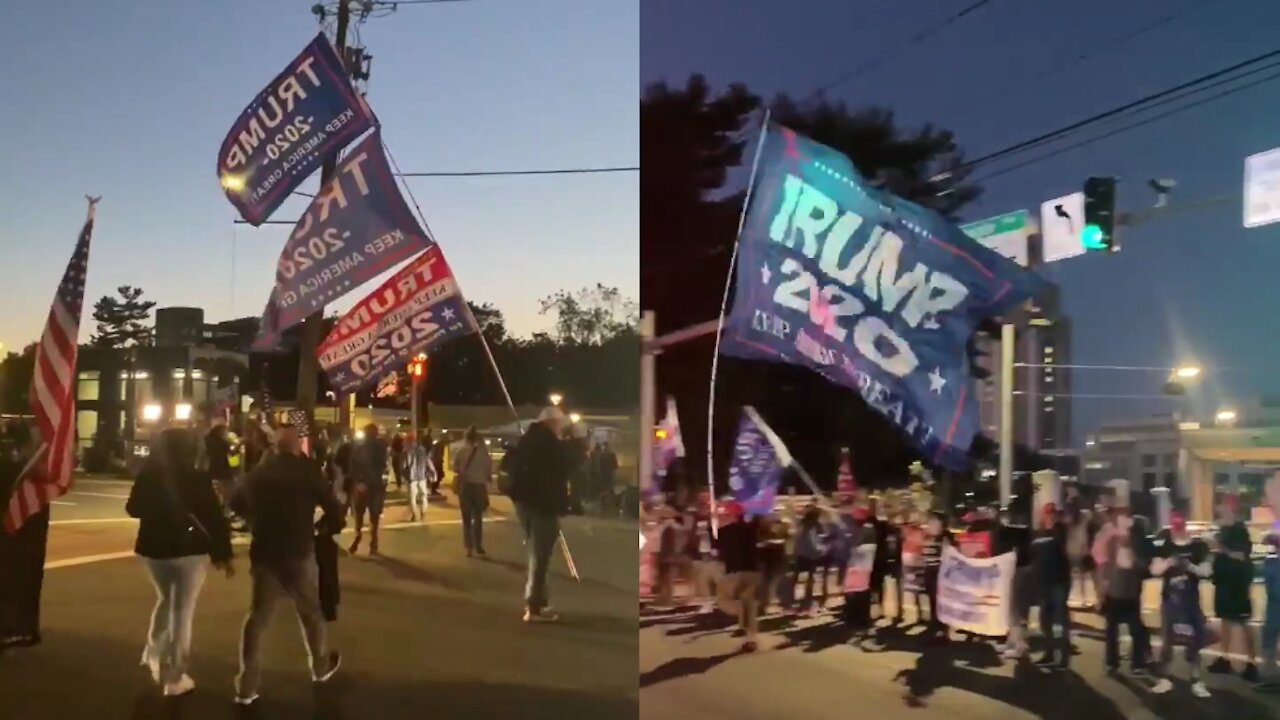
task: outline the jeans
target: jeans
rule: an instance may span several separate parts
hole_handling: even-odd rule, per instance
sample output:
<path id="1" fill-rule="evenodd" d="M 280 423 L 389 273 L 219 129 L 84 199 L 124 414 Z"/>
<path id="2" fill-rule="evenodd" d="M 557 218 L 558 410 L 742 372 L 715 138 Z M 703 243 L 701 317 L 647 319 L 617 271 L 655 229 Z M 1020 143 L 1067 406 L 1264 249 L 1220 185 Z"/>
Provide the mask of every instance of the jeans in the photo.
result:
<path id="1" fill-rule="evenodd" d="M 313 556 L 301 560 L 269 565 L 256 563 L 251 567 L 252 590 L 252 606 L 243 626 L 240 649 L 240 672 L 236 679 L 236 691 L 242 697 L 251 697 L 257 694 L 260 681 L 260 655 L 262 635 L 270 622 L 277 602 L 282 596 L 292 599 L 303 632 L 313 677 L 317 677 L 328 671 L 327 629 L 319 597 L 318 568 Z"/>
<path id="2" fill-rule="evenodd" d="M 1200 679 L 1200 652 L 1204 644 L 1205 636 L 1205 618 L 1197 602 L 1188 603 L 1188 611 L 1185 618 L 1190 626 L 1190 637 L 1185 640 L 1185 658 L 1190 665 L 1193 679 Z M 1162 596 L 1162 646 L 1160 654 L 1160 665 L 1166 669 L 1172 659 L 1174 644 L 1180 641 L 1175 635 L 1175 619 L 1170 611 L 1170 599 Z"/>
<path id="3" fill-rule="evenodd" d="M 722 611 L 736 618 L 748 642 L 755 642 L 758 632 L 758 622 L 759 608 L 758 601 L 759 589 L 762 579 L 761 573 L 753 571 L 726 574 L 719 587 L 718 598 Z"/>
<path id="4" fill-rule="evenodd" d="M 525 596 L 527 608 L 534 612 L 539 612 L 548 606 L 547 574 L 552 553 L 559 538 L 559 519 L 557 515 L 541 511 L 525 505 L 517 505 L 516 510 L 524 535 L 527 554 L 527 578 Z"/>
<path id="5" fill-rule="evenodd" d="M 418 517 L 425 519 L 425 515 L 428 503 L 427 499 L 428 495 L 428 485 L 426 479 L 420 480 L 411 480 L 409 484 L 409 506 L 411 518 Z"/>
<path id="6" fill-rule="evenodd" d="M 142 558 L 147 573 L 157 592 L 157 601 L 152 612 L 143 658 L 146 663 L 159 665 L 158 680 L 164 684 L 176 683 L 186 674 L 189 664 L 194 614 L 200 590 L 207 572 L 207 557 L 202 555 L 167 559 Z"/>
<path id="7" fill-rule="evenodd" d="M 1131 599 L 1107 598 L 1105 602 L 1105 655 L 1106 663 L 1109 668 L 1119 668 L 1118 638 L 1120 625 L 1126 625 L 1132 641 L 1130 666 L 1136 671 L 1145 668 L 1151 656 L 1150 640 L 1148 631 L 1142 621 L 1140 599 Z"/>
<path id="8" fill-rule="evenodd" d="M 1041 631 L 1048 643 L 1046 659 L 1058 659 L 1061 664 L 1065 665 L 1069 663 L 1071 655 L 1070 642 L 1070 620 L 1068 607 L 1069 585 L 1052 584 L 1045 587 L 1040 608 L 1040 617 Z M 1055 625 L 1061 625 L 1062 629 L 1061 638 L 1056 638 L 1053 631 Z M 1061 655 L 1055 654 L 1055 648 Z"/>
<path id="9" fill-rule="evenodd" d="M 476 551 L 483 552 L 483 518 L 487 503 L 487 488 L 479 484 L 463 481 L 461 485 L 459 499 L 462 521 L 463 539 L 465 548 L 469 551 Z"/>
<path id="10" fill-rule="evenodd" d="M 1279 679 L 1277 664 L 1277 645 L 1280 641 L 1280 598 L 1268 598 L 1261 636 L 1262 640 L 1261 656 L 1263 665 L 1262 672 L 1270 679 Z"/>

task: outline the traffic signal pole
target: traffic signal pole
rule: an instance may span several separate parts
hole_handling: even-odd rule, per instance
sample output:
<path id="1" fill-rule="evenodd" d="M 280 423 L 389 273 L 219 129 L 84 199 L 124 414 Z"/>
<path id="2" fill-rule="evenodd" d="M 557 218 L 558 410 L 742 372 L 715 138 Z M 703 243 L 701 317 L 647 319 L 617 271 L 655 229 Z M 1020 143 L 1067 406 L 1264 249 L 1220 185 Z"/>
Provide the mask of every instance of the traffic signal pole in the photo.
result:
<path id="1" fill-rule="evenodd" d="M 641 318 L 640 329 L 642 353 L 640 367 L 640 408 L 641 422 L 639 468 L 639 486 L 643 488 L 653 481 L 653 435 L 656 424 L 656 356 L 659 350 L 654 346 L 655 334 L 655 314 L 651 311 L 646 311 Z"/>

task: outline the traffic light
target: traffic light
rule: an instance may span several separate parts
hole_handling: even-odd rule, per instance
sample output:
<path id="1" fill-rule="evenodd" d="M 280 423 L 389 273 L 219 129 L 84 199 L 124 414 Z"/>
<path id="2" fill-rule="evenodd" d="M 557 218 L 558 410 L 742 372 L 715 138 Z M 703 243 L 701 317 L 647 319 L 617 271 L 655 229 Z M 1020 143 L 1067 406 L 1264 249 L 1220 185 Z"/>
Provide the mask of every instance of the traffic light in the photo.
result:
<path id="1" fill-rule="evenodd" d="M 1084 183 L 1084 225 L 1081 238 L 1084 248 L 1088 251 L 1105 251 L 1114 249 L 1113 241 L 1114 237 L 1116 193 L 1116 177 L 1090 177 Z"/>
<path id="2" fill-rule="evenodd" d="M 407 372 L 414 382 L 420 381 L 425 375 L 426 361 L 426 357 L 421 355 L 411 360 L 410 360 L 407 366 Z"/>

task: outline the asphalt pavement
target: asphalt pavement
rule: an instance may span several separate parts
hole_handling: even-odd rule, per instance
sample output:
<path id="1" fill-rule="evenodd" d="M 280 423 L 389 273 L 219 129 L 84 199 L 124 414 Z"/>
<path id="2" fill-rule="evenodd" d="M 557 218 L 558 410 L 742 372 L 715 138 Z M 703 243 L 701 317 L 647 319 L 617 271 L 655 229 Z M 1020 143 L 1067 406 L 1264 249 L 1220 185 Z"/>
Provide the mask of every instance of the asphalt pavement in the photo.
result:
<path id="1" fill-rule="evenodd" d="M 1026 718 L 1107 720 L 1132 719 L 1260 720 L 1280 718 L 1280 694 L 1260 694 L 1237 676 L 1208 676 L 1212 698 L 1199 700 L 1188 692 L 1186 664 L 1175 654 L 1174 673 L 1183 680 L 1167 695 L 1155 696 L 1147 692 L 1152 681 L 1123 672 L 1113 677 L 1104 671 L 1101 619 L 1094 613 L 1074 612 L 1073 641 L 1076 653 L 1068 673 L 1044 672 L 1030 662 L 1002 661 L 990 641 L 953 641 L 941 646 L 930 645 L 917 626 L 896 626 L 881 622 L 867 637 L 853 637 L 833 617 L 799 618 L 776 614 L 762 619 L 759 651 L 749 654 L 740 652 L 742 640 L 720 614 L 702 615 L 684 608 L 671 611 L 644 611 L 640 620 L 641 718 L 679 717 L 683 720 L 764 720 L 781 717 L 803 717 L 807 720 L 846 719 L 850 717 L 979 720 Z"/>
<path id="2" fill-rule="evenodd" d="M 43 646 L 0 654 L 0 720 L 59 718 L 387 718 L 555 718 L 634 717 L 637 712 L 637 582 L 633 565 L 636 525 L 610 520 L 568 518 L 563 529 L 582 580 L 574 582 L 559 552 L 552 565 L 551 600 L 565 618 L 559 625 L 525 625 L 521 620 L 525 552 L 508 504 L 499 496 L 485 531 L 489 560 L 468 559 L 463 552 L 456 504 L 435 504 L 423 524 L 407 524 L 407 507 L 388 506 L 380 558 L 342 556 L 342 604 L 331 632 L 334 646 L 343 652 L 343 667 L 332 683 L 317 689 L 310 681 L 297 622 L 282 607 L 266 640 L 262 699 L 247 713 L 231 703 L 239 630 L 249 604 L 248 558 L 241 559 L 234 579 L 211 573 L 205 584 L 195 618 L 192 674 L 198 689 L 187 698 L 164 700 L 137 663 L 155 594 L 131 551 L 136 526 L 121 516 L 129 483 L 81 482 L 53 510 L 43 604 Z"/>

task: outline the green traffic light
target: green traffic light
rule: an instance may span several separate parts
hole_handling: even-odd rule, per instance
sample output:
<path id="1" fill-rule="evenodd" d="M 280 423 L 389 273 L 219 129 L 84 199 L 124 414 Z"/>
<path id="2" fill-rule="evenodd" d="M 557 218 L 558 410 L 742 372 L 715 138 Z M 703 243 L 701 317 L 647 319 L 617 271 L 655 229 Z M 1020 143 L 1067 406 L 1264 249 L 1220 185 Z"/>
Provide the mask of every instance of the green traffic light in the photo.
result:
<path id="1" fill-rule="evenodd" d="M 1082 234 L 1082 243 L 1085 249 L 1090 250 L 1103 250 L 1107 249 L 1101 227 L 1095 224 L 1089 224 L 1084 227 Z"/>

